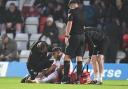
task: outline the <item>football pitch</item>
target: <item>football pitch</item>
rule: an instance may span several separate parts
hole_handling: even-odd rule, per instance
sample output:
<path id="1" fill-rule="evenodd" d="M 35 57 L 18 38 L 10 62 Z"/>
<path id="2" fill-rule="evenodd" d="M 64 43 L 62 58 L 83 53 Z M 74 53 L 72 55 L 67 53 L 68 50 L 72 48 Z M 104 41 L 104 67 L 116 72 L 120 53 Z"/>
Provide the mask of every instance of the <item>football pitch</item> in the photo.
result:
<path id="1" fill-rule="evenodd" d="M 102 85 L 84 85 L 68 84 L 21 84 L 20 82 L 21 78 L 0 78 L 0 89 L 128 89 L 128 81 L 114 80 L 104 81 L 104 84 Z"/>

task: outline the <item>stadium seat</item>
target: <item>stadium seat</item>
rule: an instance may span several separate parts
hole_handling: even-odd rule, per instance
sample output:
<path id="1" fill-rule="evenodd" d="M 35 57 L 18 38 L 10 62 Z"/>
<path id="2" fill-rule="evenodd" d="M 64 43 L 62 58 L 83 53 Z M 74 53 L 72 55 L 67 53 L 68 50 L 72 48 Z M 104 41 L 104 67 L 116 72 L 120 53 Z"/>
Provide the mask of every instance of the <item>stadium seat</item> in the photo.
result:
<path id="1" fill-rule="evenodd" d="M 128 43 L 128 34 L 124 34 L 123 37 L 123 42 L 124 42 Z"/>
<path id="2" fill-rule="evenodd" d="M 20 53 L 20 62 L 27 62 L 29 55 L 31 51 L 29 50 L 22 50 Z"/>
<path id="3" fill-rule="evenodd" d="M 41 41 L 45 41 L 48 45 L 51 45 L 51 39 L 49 37 L 43 36 L 41 39 Z"/>
<path id="4" fill-rule="evenodd" d="M 66 26 L 66 24 L 62 22 L 59 21 L 55 21 L 55 23 L 59 31 L 59 40 L 62 42 L 64 42 L 65 37 L 64 33 L 65 35 L 65 30 L 64 30 Z"/>
<path id="5" fill-rule="evenodd" d="M 38 29 L 39 21 L 38 17 L 27 17 L 25 23 L 25 31 L 26 33 L 33 34 L 38 33 Z"/>
<path id="6" fill-rule="evenodd" d="M 28 39 L 28 34 L 24 33 L 18 33 L 20 34 L 16 34 L 15 40 L 16 40 L 18 48 L 18 50 L 26 50 L 27 49 Z"/>
<path id="7" fill-rule="evenodd" d="M 25 6 L 33 6 L 35 1 L 36 0 L 25 0 L 24 5 Z"/>
<path id="8" fill-rule="evenodd" d="M 59 35 L 64 35 L 65 31 L 66 25 L 65 23 L 59 21 L 55 21 L 55 23 L 59 31 Z"/>
<path id="9" fill-rule="evenodd" d="M 33 7 L 28 6 L 24 6 L 22 10 L 22 13 L 23 17 L 26 17 L 24 18 L 29 17 L 33 17 L 31 16 L 36 17 L 40 16 L 40 14 L 38 10 L 38 9 L 32 6 Z"/>
<path id="10" fill-rule="evenodd" d="M 12 33 L 8 33 L 7 36 L 12 39 L 14 39 L 13 34 Z M 1 39 L 2 35 L 0 35 L 0 41 L 2 41 L 2 37 Z"/>
<path id="11" fill-rule="evenodd" d="M 29 17 L 29 13 L 30 7 L 26 7 L 24 6 L 21 12 L 23 17 L 26 17 L 24 18 Z"/>
<path id="12" fill-rule="evenodd" d="M 12 39 L 14 38 L 13 34 L 11 33 L 7 33 L 8 37 Z"/>
<path id="13" fill-rule="evenodd" d="M 42 33 L 44 32 L 44 28 L 46 23 L 47 17 L 46 16 L 42 16 L 41 18 L 40 16 L 39 28 L 39 32 Z"/>
<path id="14" fill-rule="evenodd" d="M 62 41 L 64 44 L 65 40 L 65 35 L 59 35 L 59 39 L 61 43 Z"/>
<path id="15" fill-rule="evenodd" d="M 38 40 L 41 35 L 42 34 L 31 34 L 30 39 L 30 45 L 28 46 L 31 46 L 34 42 Z"/>
<path id="16" fill-rule="evenodd" d="M 118 65 L 122 59 L 126 58 L 126 53 L 125 52 L 120 50 L 120 51 L 117 52 L 116 61 L 115 61 Z"/>

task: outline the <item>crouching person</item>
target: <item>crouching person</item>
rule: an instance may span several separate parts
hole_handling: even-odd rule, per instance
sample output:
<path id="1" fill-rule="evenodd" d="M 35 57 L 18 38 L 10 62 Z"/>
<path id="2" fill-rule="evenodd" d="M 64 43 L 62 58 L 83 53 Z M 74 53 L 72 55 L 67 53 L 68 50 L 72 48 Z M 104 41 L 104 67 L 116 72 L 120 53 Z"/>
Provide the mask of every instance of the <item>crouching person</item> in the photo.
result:
<path id="1" fill-rule="evenodd" d="M 36 79 L 31 81 L 31 82 L 36 83 L 60 83 L 61 77 L 62 77 L 62 73 L 64 62 L 64 58 L 65 54 L 61 51 L 61 48 L 58 47 L 54 48 L 53 48 L 52 52 L 54 53 L 52 53 L 55 60 L 54 62 L 48 70 L 44 73 L 42 74 L 45 75 L 40 78 L 36 78 Z"/>
<path id="2" fill-rule="evenodd" d="M 29 75 L 22 79 L 21 82 L 22 83 L 24 83 L 30 80 L 34 80 L 37 76 L 39 72 L 40 72 L 44 69 L 49 68 L 53 62 L 53 61 L 50 60 L 51 56 L 51 55 L 48 54 L 48 50 L 47 43 L 43 41 L 37 41 L 39 42 L 35 42 L 31 48 L 31 52 L 29 56 L 27 64 L 27 68 L 29 73 Z"/>

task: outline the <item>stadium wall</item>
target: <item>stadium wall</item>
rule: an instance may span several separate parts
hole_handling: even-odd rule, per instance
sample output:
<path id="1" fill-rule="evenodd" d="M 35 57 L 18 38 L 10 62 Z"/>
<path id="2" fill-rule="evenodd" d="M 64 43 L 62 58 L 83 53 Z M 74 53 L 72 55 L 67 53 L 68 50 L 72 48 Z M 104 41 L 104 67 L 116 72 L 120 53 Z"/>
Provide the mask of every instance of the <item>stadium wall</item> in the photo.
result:
<path id="1" fill-rule="evenodd" d="M 23 77 L 27 74 L 28 74 L 27 68 L 26 67 L 26 63 L 20 62 L 0 62 L 0 77 Z M 128 64 L 105 64 L 104 77 L 105 80 L 128 80 Z M 92 78 L 93 76 L 93 72 L 92 67 L 93 66 L 89 65 L 89 69 L 91 76 Z M 76 65 L 74 64 L 73 64 L 74 66 Z M 86 71 L 86 68 L 85 69 Z"/>

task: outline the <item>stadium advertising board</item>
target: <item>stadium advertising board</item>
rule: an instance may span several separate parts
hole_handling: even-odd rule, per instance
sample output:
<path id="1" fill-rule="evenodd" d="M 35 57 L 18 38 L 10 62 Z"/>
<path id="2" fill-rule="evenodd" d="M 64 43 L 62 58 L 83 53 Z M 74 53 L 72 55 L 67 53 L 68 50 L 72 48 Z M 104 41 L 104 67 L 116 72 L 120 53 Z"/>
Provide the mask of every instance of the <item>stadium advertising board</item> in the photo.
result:
<path id="1" fill-rule="evenodd" d="M 128 67 L 128 64 L 105 64 L 104 68 L 105 66 L 104 74 L 103 75 L 105 80 L 128 80 L 128 69 L 127 71 Z M 93 71 L 91 66 L 90 64 L 89 69 L 90 73 L 93 78 Z"/>
<path id="2" fill-rule="evenodd" d="M 8 66 L 8 62 L 0 62 L 0 77 L 5 77 L 6 75 L 7 70 Z"/>
<path id="3" fill-rule="evenodd" d="M 0 76 L 2 77 L 6 77 L 4 76 L 9 77 L 23 77 L 27 74 L 28 74 L 27 68 L 26 67 L 26 63 L 14 62 L 9 63 L 9 65 L 6 61 L 6 63 L 0 62 Z M 104 73 L 103 75 L 105 80 L 128 80 L 128 64 L 105 64 L 105 68 Z M 92 67 L 93 66 L 89 65 L 89 69 L 91 76 L 92 78 L 93 76 L 93 72 Z M 86 67 L 85 70 L 86 72 Z"/>

